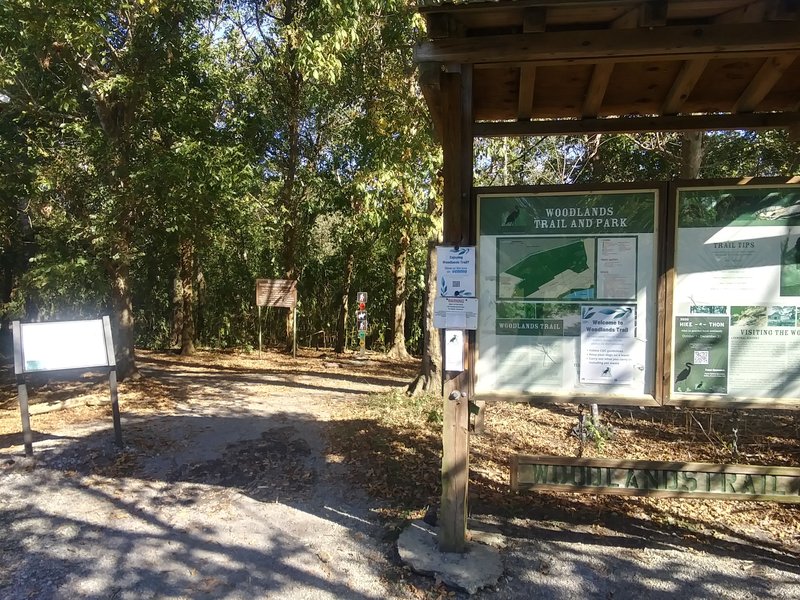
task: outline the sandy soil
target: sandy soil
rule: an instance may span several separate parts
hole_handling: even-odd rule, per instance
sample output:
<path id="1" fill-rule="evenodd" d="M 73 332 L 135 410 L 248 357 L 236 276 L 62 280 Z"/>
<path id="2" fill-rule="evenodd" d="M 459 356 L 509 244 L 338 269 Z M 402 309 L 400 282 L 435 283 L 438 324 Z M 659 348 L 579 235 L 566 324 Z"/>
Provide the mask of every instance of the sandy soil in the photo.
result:
<path id="1" fill-rule="evenodd" d="M 297 361 L 279 353 L 249 354 L 202 352 L 188 359 L 165 353 L 141 352 L 142 379 L 120 384 L 125 449 L 114 447 L 107 385 L 95 377 L 69 382 L 40 382 L 32 396 L 37 407 L 69 401 L 72 408 L 33 415 L 35 462 L 23 459 L 14 386 L 4 385 L 0 402 L 0 595 L 4 598 L 439 598 L 454 594 L 432 580 L 412 574 L 398 562 L 393 543 L 400 528 L 438 498 L 440 399 L 408 399 L 399 392 L 416 371 L 417 363 L 388 361 L 373 355 L 369 361 L 305 350 Z M 570 434 L 578 413 L 575 407 L 537 408 L 503 405 L 488 410 L 486 434 L 472 438 L 471 503 L 474 519 L 498 525 L 510 542 L 504 552 L 506 573 L 496 586 L 479 593 L 479 598 L 560 598 L 721 597 L 800 597 L 800 523 L 797 507 L 758 503 L 662 500 L 547 494 L 516 496 L 509 494 L 507 460 L 511 452 L 576 455 L 580 442 Z M 615 433 L 609 440 L 583 448 L 584 456 L 726 461 L 726 424 L 722 415 L 695 411 L 690 419 L 673 411 L 620 411 L 603 414 Z M 797 424 L 792 415 L 746 415 L 738 442 L 747 463 L 798 464 Z"/>

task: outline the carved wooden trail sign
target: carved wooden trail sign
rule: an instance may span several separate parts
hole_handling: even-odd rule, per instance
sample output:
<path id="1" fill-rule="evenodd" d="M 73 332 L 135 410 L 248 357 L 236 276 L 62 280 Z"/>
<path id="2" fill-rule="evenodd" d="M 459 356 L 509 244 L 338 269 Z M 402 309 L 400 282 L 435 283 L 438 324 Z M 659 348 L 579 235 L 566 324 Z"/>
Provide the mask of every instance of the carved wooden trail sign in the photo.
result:
<path id="1" fill-rule="evenodd" d="M 584 459 L 560 457 L 514 455 L 511 461 L 511 488 L 517 490 L 554 491 L 643 496 L 707 498 L 731 500 L 749 500 L 800 503 L 800 468 L 742 465 L 732 465 L 634 460 Z"/>

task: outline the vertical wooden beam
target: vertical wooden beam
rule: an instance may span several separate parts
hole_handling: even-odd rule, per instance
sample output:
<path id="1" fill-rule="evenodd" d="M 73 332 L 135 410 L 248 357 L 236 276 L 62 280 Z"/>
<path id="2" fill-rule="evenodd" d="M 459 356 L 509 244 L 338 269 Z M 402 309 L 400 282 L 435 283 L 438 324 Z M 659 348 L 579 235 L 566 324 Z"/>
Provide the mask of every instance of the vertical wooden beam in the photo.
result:
<path id="1" fill-rule="evenodd" d="M 23 434 L 23 442 L 25 455 L 29 457 L 33 455 L 32 440 L 33 442 L 32 430 L 30 420 L 27 386 L 23 375 L 17 375 L 18 402 L 20 410 Z"/>
<path id="2" fill-rule="evenodd" d="M 665 212 L 662 217 L 665 226 L 659 236 L 659 242 L 663 251 L 659 264 L 659 284 L 663 289 L 663 312 L 657 316 L 663 319 L 663 343 L 657 347 L 657 374 L 661 376 L 656 385 L 661 387 L 660 394 L 661 404 L 665 405 L 669 402 L 672 392 L 672 347 L 673 329 L 672 331 L 674 284 L 676 275 L 675 270 L 675 256 L 678 219 L 678 208 L 677 204 L 678 184 L 674 181 L 666 183 L 666 198 L 658 198 L 665 203 Z M 665 186 L 661 186 L 659 194 L 663 193 Z M 659 397 L 659 391 L 656 390 L 657 398 Z M 660 291 L 659 304 L 662 296 Z"/>
<path id="3" fill-rule="evenodd" d="M 520 68 L 520 78 L 518 100 L 518 119 L 530 119 L 533 115 L 533 107 L 536 73 L 536 67 L 531 65 L 522 65 Z M 523 19 L 523 33 L 533 33 L 546 31 L 546 9 L 542 8 L 532 8 L 525 11 Z"/>
<path id="4" fill-rule="evenodd" d="M 471 192 L 473 171 L 472 100 L 472 66 L 462 65 L 461 73 L 442 74 L 443 113 L 444 213 L 443 242 L 451 244 L 465 244 L 470 242 L 472 219 Z M 465 371 L 445 380 L 443 392 L 444 411 L 442 473 L 442 491 L 440 517 L 439 547 L 442 552 L 463 552 L 466 547 L 466 533 L 469 463 L 469 422 L 468 395 L 472 365 L 470 336 L 465 336 Z"/>
<path id="5" fill-rule="evenodd" d="M 109 316 L 103 316 L 102 319 L 104 333 L 106 352 L 106 358 L 109 369 L 109 375 L 110 397 L 112 408 L 112 415 L 115 434 L 115 440 L 118 447 L 122 448 L 123 444 L 121 420 L 118 397 L 118 390 L 116 368 L 116 362 L 113 342 L 111 325 Z"/>

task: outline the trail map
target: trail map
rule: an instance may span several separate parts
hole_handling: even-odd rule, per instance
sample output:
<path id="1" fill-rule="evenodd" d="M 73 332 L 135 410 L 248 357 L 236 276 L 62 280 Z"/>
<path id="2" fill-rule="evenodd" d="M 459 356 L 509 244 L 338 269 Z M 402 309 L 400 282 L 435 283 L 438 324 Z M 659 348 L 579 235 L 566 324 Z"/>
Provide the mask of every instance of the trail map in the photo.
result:
<path id="1" fill-rule="evenodd" d="M 498 240 L 499 265 L 503 265 L 506 261 L 513 260 L 521 255 L 525 256 L 501 272 L 498 283 L 498 298 L 517 298 L 567 300 L 580 300 L 595 298 L 595 239 L 563 238 L 523 238 L 521 239 Z"/>

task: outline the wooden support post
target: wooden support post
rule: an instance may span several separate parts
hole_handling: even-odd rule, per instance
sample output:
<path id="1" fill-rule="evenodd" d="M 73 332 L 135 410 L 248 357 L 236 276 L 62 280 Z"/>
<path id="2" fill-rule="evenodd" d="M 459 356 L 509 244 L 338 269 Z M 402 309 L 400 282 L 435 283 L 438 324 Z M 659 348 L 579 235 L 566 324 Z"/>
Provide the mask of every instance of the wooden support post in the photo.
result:
<path id="1" fill-rule="evenodd" d="M 25 456 L 33 456 L 32 439 L 32 430 L 30 420 L 27 387 L 23 376 L 17 376 L 18 398 L 21 416 Z"/>
<path id="2" fill-rule="evenodd" d="M 444 217 L 443 242 L 451 244 L 466 244 L 471 242 L 473 221 L 471 199 L 473 165 L 472 108 L 472 66 L 464 65 L 459 73 L 442 74 L 443 95 Z M 466 548 L 469 459 L 469 412 L 470 372 L 472 361 L 470 335 L 464 335 L 465 370 L 444 381 L 444 409 L 442 474 L 442 492 L 440 516 L 439 549 L 443 552 L 463 552 Z M 442 348 L 447 347 L 443 340 Z"/>
<path id="3" fill-rule="evenodd" d="M 471 433 L 478 435 L 482 435 L 485 431 L 485 421 L 486 401 L 474 401 L 473 404 L 474 408 L 473 409 L 474 417 L 472 422 Z"/>
<path id="4" fill-rule="evenodd" d="M 113 420 L 115 435 L 115 442 L 119 448 L 123 448 L 123 443 L 120 411 L 118 397 L 117 375 L 115 368 L 111 368 L 109 372 L 110 397 L 111 399 Z"/>
<path id="5" fill-rule="evenodd" d="M 12 328 L 14 351 L 14 363 L 17 387 L 18 389 L 18 400 L 21 416 L 24 448 L 26 456 L 33 456 L 32 439 L 32 431 L 30 421 L 27 387 L 24 375 L 24 370 L 22 360 L 22 348 L 21 323 L 18 321 L 12 321 Z"/>
<path id="6" fill-rule="evenodd" d="M 110 319 L 107 315 L 102 317 L 106 349 L 106 359 L 109 366 L 109 374 L 110 396 L 112 407 L 112 414 L 115 433 L 115 440 L 118 447 L 123 449 L 123 443 L 120 412 L 118 398 L 118 392 L 116 368 L 116 361 L 112 336 Z"/>

